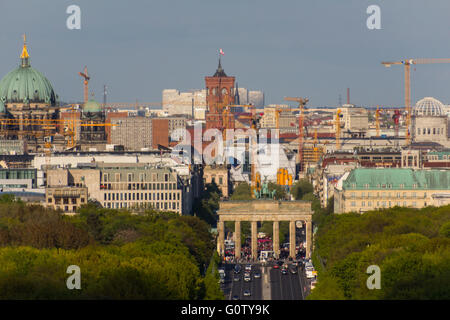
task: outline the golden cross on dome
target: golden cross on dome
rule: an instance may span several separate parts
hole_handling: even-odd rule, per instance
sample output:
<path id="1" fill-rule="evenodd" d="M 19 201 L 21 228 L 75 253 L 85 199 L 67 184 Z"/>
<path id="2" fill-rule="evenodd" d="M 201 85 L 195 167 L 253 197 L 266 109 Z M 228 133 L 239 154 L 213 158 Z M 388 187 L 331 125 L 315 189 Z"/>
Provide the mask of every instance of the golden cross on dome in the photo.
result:
<path id="1" fill-rule="evenodd" d="M 29 58 L 29 55 L 27 50 L 26 41 L 26 34 L 23 34 L 23 39 L 24 41 L 22 53 L 20 57 L 23 58 L 21 59 Z"/>

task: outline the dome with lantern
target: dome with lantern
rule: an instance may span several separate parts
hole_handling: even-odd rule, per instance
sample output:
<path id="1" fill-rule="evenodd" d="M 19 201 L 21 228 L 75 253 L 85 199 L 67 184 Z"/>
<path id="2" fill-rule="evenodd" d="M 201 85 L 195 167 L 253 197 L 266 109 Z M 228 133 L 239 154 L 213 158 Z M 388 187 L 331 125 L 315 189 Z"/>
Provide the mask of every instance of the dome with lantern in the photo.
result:
<path id="1" fill-rule="evenodd" d="M 438 100 L 432 97 L 425 97 L 417 102 L 414 108 L 414 110 L 413 114 L 417 116 L 440 116 L 444 115 L 444 105 Z"/>

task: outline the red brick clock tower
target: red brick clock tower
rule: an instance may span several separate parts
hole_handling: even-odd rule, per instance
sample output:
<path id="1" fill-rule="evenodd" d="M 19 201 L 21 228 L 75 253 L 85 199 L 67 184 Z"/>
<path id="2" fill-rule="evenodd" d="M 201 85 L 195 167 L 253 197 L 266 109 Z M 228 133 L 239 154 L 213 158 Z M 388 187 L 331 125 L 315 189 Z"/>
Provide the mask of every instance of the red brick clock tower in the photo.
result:
<path id="1" fill-rule="evenodd" d="M 205 76 L 206 92 L 207 90 L 206 100 L 208 108 L 206 115 L 206 129 L 215 128 L 220 130 L 223 128 L 222 117 L 223 107 L 227 105 L 235 103 L 234 86 L 235 88 L 235 77 L 230 77 L 226 75 L 221 65 L 221 61 L 219 56 L 219 64 L 214 76 Z"/>

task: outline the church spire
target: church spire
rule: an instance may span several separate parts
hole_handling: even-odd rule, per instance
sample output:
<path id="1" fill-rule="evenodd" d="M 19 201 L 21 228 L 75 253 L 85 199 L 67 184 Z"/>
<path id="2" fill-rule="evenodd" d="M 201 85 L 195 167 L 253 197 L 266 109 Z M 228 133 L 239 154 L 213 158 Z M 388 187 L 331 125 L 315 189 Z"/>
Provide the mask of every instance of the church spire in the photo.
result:
<path id="1" fill-rule="evenodd" d="M 29 65 L 29 56 L 26 43 L 26 36 L 24 33 L 23 37 L 23 41 L 24 41 L 22 52 L 20 57 L 22 62 L 22 64 L 21 62 L 22 67 L 28 67 Z"/>
<path id="2" fill-rule="evenodd" d="M 240 105 L 240 101 L 239 92 L 238 84 L 236 81 L 235 90 L 235 104 Z"/>
<path id="3" fill-rule="evenodd" d="M 221 58 L 219 55 L 219 62 L 218 67 L 214 75 L 214 77 L 227 77 L 227 76 L 224 71 L 221 65 Z"/>

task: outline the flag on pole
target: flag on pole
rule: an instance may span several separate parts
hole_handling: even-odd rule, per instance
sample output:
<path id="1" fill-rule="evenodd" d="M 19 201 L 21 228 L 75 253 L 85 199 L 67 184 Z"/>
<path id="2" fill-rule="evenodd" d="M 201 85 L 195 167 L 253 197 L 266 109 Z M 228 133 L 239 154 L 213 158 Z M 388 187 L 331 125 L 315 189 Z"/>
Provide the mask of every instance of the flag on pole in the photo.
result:
<path id="1" fill-rule="evenodd" d="M 221 55 L 224 55 L 224 53 L 222 49 L 220 47 L 219 52 Z"/>

